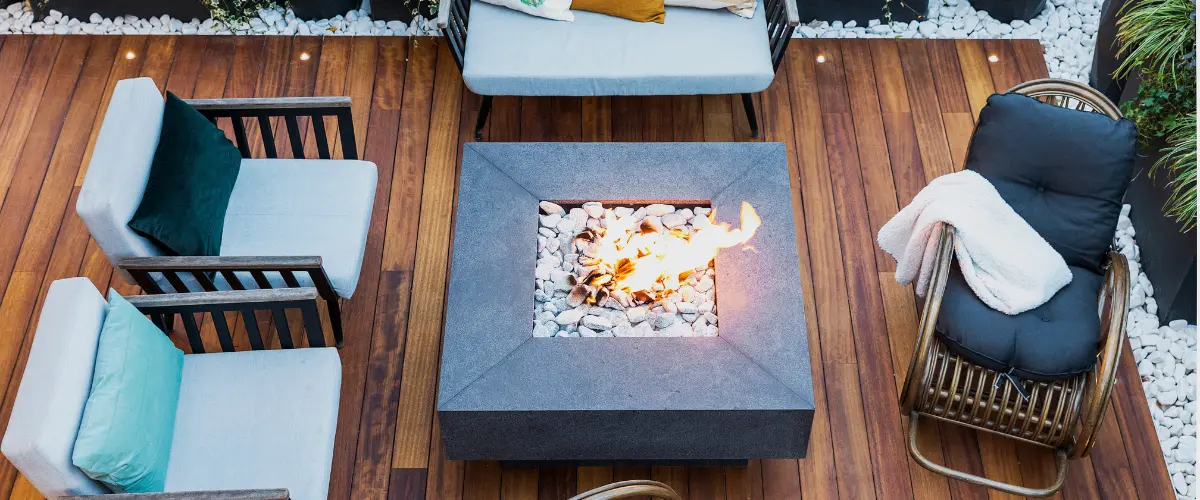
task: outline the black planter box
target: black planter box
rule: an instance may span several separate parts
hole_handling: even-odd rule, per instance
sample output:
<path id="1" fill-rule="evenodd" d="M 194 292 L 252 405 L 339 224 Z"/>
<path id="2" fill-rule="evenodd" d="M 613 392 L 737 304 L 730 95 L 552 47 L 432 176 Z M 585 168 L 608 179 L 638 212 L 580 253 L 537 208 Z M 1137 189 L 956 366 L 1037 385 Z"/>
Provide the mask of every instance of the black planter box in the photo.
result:
<path id="1" fill-rule="evenodd" d="M 1152 177 L 1148 175 L 1149 169 L 1160 156 L 1161 142 L 1144 148 L 1136 169 L 1137 173 L 1126 194 L 1125 202 L 1131 205 L 1130 218 L 1136 231 L 1134 238 L 1139 246 L 1142 271 L 1146 273 L 1154 288 L 1153 296 L 1158 306 L 1157 314 L 1162 322 L 1183 318 L 1193 325 L 1196 321 L 1196 269 L 1197 247 L 1196 235 L 1194 231 L 1183 233 L 1181 224 L 1163 214 L 1163 207 L 1170 195 L 1169 175 L 1165 170 Z"/>
<path id="2" fill-rule="evenodd" d="M 1045 6 L 1046 0 L 972 0 L 972 4 L 976 10 L 986 11 L 993 19 L 1006 23 L 1016 20 L 1028 21 L 1037 16 Z"/>
<path id="3" fill-rule="evenodd" d="M 814 20 L 825 21 L 856 21 L 860 26 L 866 27 L 869 20 L 886 21 L 884 10 L 885 0 L 802 0 L 797 3 L 800 19 L 803 24 Z M 915 20 L 924 20 L 928 12 L 928 0 L 890 0 L 890 7 L 892 21 L 907 22 Z"/>
<path id="4" fill-rule="evenodd" d="M 38 12 L 39 17 L 52 9 L 60 11 L 66 16 L 86 20 L 94 13 L 109 18 L 131 15 L 141 18 L 157 17 L 165 15 L 187 22 L 194 18 L 203 20 L 211 16 L 209 10 L 198 0 L 48 0 Z"/>
<path id="5" fill-rule="evenodd" d="M 289 0 L 288 5 L 293 11 L 296 17 L 300 19 L 310 20 L 315 19 L 327 19 L 339 15 L 343 15 L 352 10 L 356 10 L 360 8 L 362 4 L 362 0 Z"/>
<path id="6" fill-rule="evenodd" d="M 407 0 L 370 0 L 370 5 L 372 18 L 378 20 L 389 21 L 398 20 L 405 23 L 410 23 L 413 18 L 413 4 L 417 6 L 417 13 L 426 19 L 431 19 L 435 17 L 429 8 L 434 4 L 429 1 Z"/>

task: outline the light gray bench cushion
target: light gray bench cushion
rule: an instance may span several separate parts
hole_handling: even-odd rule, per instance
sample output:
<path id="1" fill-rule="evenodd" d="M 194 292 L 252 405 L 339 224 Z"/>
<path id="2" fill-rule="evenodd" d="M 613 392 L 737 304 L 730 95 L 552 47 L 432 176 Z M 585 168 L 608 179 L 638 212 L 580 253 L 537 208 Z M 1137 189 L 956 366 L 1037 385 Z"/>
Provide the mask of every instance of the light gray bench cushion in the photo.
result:
<path id="1" fill-rule="evenodd" d="M 60 496 L 107 493 L 105 487 L 89 478 L 71 463 L 72 451 L 90 388 L 99 334 L 107 311 L 107 302 L 88 278 L 71 278 L 52 282 L 46 297 L 0 451 L 44 495 L 51 498 Z"/>
<path id="2" fill-rule="evenodd" d="M 334 289 L 342 298 L 350 298 L 356 288 L 366 244 L 378 176 L 376 167 L 372 162 L 347 160 L 245 159 L 242 163 L 226 212 L 220 252 L 221 256 L 319 256 Z M 305 274 L 299 274 L 302 286 L 311 286 Z M 277 274 L 269 273 L 270 278 L 279 279 Z M 243 279 L 249 287 L 253 279 Z"/>
<path id="3" fill-rule="evenodd" d="M 575 11 L 575 22 L 547 20 L 475 0 L 471 3 L 463 73 L 465 84 L 480 95 L 564 96 L 631 95 L 687 95 L 753 93 L 767 88 L 774 77 L 762 4 L 752 19 L 744 19 L 725 10 L 667 7 L 665 24 L 635 22 L 591 12 Z"/>
<path id="4" fill-rule="evenodd" d="M 166 492 L 181 491 L 274 488 L 287 488 L 293 500 L 324 500 L 328 494 L 341 382 L 341 363 L 335 348 L 306 348 L 298 349 L 186 355 L 171 453 L 166 479 Z"/>

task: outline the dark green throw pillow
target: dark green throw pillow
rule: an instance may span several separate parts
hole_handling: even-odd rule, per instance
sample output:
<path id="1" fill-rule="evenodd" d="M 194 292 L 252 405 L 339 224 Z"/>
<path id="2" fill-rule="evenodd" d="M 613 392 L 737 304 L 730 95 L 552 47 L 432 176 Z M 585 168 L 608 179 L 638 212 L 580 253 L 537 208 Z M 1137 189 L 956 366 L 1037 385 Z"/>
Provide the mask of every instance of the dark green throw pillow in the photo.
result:
<path id="1" fill-rule="evenodd" d="M 230 196 L 239 172 L 241 158 L 238 150 L 217 127 L 201 114 L 169 91 L 166 98 L 160 137 L 142 201 L 128 225 L 132 230 L 156 243 L 168 254 L 188 256 L 214 256 L 219 254 L 224 220 Z"/>

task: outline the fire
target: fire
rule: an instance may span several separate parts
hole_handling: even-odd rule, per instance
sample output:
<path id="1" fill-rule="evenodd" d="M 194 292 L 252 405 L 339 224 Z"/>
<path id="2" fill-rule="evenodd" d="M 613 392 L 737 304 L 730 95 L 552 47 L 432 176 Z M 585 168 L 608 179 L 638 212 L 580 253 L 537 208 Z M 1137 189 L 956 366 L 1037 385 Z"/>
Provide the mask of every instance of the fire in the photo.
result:
<path id="1" fill-rule="evenodd" d="M 761 225 L 761 220 L 753 207 L 748 202 L 742 202 L 739 228 L 731 229 L 728 223 L 716 224 L 712 222 L 716 212 L 710 212 L 707 217 L 698 215 L 693 219 L 692 230 L 668 229 L 629 217 L 618 217 L 611 208 L 604 211 L 600 227 L 583 231 L 575 238 L 576 246 L 581 247 L 580 262 L 590 270 L 584 278 L 578 279 L 573 296 L 588 295 L 587 300 L 593 303 L 602 302 L 608 296 L 629 297 L 638 302 L 649 302 L 660 297 L 660 292 L 677 289 L 680 281 L 696 270 L 703 270 L 720 250 L 747 243 Z"/>

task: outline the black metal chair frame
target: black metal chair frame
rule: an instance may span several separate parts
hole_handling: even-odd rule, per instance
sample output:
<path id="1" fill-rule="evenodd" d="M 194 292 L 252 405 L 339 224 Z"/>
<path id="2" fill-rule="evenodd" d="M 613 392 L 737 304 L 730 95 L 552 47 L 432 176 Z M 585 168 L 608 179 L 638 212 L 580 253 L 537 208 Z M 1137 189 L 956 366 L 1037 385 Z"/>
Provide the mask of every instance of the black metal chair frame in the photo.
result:
<path id="1" fill-rule="evenodd" d="M 800 22 L 796 0 L 763 0 L 769 46 L 771 53 L 773 70 L 777 71 L 793 33 Z M 447 40 L 458 67 L 462 70 L 467 39 L 470 4 L 471 0 L 440 0 L 438 15 L 438 26 L 443 36 Z M 475 127 L 475 139 L 480 140 L 490 112 L 493 96 L 485 95 L 482 100 Z M 759 131 L 752 94 L 742 92 L 741 97 L 753 137 L 759 137 Z"/>
<path id="2" fill-rule="evenodd" d="M 340 309 L 340 298 L 330 283 L 319 256 L 157 256 L 123 258 L 113 264 L 129 275 L 148 294 L 200 292 L 217 291 L 212 276 L 219 272 L 233 290 L 245 290 L 250 288 L 273 289 L 269 276 L 278 274 L 288 289 L 301 287 L 296 273 L 306 273 L 321 299 L 325 301 L 336 345 L 340 348 L 344 339 Z M 247 118 L 257 122 L 263 149 L 267 158 L 278 158 L 272 120 L 282 119 L 293 158 L 305 159 L 304 137 L 299 127 L 299 117 L 310 119 L 319 159 L 332 159 L 324 117 L 335 117 L 343 159 L 354 160 L 358 157 L 349 97 L 285 97 L 281 98 L 195 99 L 185 101 L 217 126 L 226 118 L 231 122 L 236 144 L 243 158 L 250 158 L 252 149 L 246 126 Z M 173 290 L 164 290 L 156 279 L 156 275 L 162 277 Z M 238 277 L 248 275 L 252 278 L 253 286 L 249 286 Z"/>

